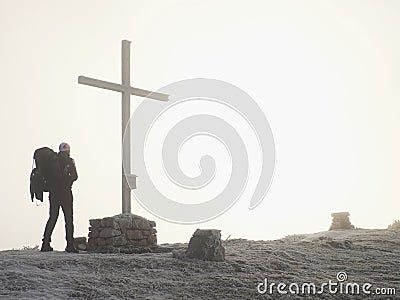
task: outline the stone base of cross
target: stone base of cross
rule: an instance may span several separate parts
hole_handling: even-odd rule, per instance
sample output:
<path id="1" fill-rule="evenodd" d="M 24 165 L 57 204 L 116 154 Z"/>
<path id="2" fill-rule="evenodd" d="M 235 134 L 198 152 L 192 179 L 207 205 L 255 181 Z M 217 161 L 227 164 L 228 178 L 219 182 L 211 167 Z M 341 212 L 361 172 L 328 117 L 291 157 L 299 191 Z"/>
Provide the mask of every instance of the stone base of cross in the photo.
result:
<path id="1" fill-rule="evenodd" d="M 83 76 L 78 76 L 78 83 L 109 90 L 120 92 L 122 95 L 122 107 L 121 111 L 122 129 L 122 140 L 124 137 L 124 132 L 126 129 L 125 142 L 122 142 L 123 147 L 127 147 L 122 150 L 122 153 L 127 156 L 120 160 L 125 162 L 125 171 L 131 172 L 130 168 L 131 164 L 130 155 L 131 151 L 130 134 L 130 129 L 128 125 L 130 114 L 130 96 L 134 95 L 162 101 L 168 101 L 168 95 L 136 88 L 132 87 L 130 81 L 130 41 L 124 40 L 122 42 L 122 59 L 121 64 L 122 68 L 122 79 L 121 84 L 114 83 L 87 77 Z M 122 213 L 131 213 L 131 188 L 136 188 L 136 175 L 131 174 L 125 175 L 124 171 L 124 167 L 122 164 Z"/>

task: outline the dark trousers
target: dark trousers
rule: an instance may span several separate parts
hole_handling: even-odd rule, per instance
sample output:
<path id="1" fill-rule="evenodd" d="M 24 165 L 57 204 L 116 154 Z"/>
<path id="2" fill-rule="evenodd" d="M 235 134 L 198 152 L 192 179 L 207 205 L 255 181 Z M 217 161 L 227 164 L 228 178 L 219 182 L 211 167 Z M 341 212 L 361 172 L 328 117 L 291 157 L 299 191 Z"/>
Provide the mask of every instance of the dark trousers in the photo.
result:
<path id="1" fill-rule="evenodd" d="M 49 218 L 46 225 L 44 233 L 43 243 L 49 243 L 51 240 L 51 236 L 58 218 L 60 206 L 62 209 L 64 214 L 65 224 L 66 239 L 68 245 L 73 245 L 73 232 L 74 228 L 73 223 L 73 197 L 71 189 L 64 189 L 50 192 L 49 198 L 50 202 L 50 209 Z"/>

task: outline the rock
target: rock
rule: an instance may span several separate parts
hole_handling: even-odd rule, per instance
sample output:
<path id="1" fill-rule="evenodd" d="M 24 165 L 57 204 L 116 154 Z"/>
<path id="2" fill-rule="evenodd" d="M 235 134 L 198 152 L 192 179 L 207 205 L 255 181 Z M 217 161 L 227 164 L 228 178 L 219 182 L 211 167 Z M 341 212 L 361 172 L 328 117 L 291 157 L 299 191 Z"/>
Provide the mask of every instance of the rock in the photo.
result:
<path id="1" fill-rule="evenodd" d="M 122 246 L 127 245 L 127 240 L 125 235 L 122 235 L 120 236 L 112 238 L 114 239 L 114 245 L 117 246 Z"/>
<path id="2" fill-rule="evenodd" d="M 355 229 L 354 225 L 352 225 L 349 218 L 350 214 L 349 212 L 339 212 L 335 213 L 332 213 L 331 215 L 333 219 L 330 227 L 329 230 L 334 230 L 351 229 Z"/>
<path id="3" fill-rule="evenodd" d="M 98 246 L 102 246 L 106 245 L 105 238 L 97 238 L 97 242 Z"/>
<path id="4" fill-rule="evenodd" d="M 116 219 L 112 217 L 106 217 L 101 220 L 101 227 L 107 228 L 105 227 L 111 228 L 119 229 L 117 228 L 119 228 L 117 224 Z"/>
<path id="5" fill-rule="evenodd" d="M 337 213 L 333 213 L 330 215 L 334 218 L 347 218 L 351 215 L 350 214 L 349 212 L 335 212 Z"/>
<path id="6" fill-rule="evenodd" d="M 75 238 L 74 239 L 74 245 L 76 249 L 80 250 L 85 251 L 87 250 L 87 246 L 86 237 L 77 237 Z"/>
<path id="7" fill-rule="evenodd" d="M 96 250 L 97 246 L 98 248 L 97 240 L 92 238 L 89 238 L 87 245 L 87 251 L 92 251 Z"/>
<path id="8" fill-rule="evenodd" d="M 135 217 L 133 220 L 133 228 L 136 229 L 145 229 L 147 230 L 151 228 L 149 222 L 145 219 L 141 217 Z"/>
<path id="9" fill-rule="evenodd" d="M 149 221 L 150 228 L 151 227 L 156 227 L 156 222 L 154 221 Z"/>
<path id="10" fill-rule="evenodd" d="M 128 230 L 127 231 L 126 235 L 128 239 L 137 240 L 143 239 L 143 235 L 141 230 L 130 230 L 132 229 Z"/>
<path id="11" fill-rule="evenodd" d="M 157 236 L 154 234 L 152 234 L 148 236 L 147 239 L 149 245 L 154 246 L 152 245 L 157 245 Z"/>
<path id="12" fill-rule="evenodd" d="M 105 228 L 100 231 L 99 236 L 103 238 L 108 238 L 117 236 L 121 235 L 121 231 L 115 229 L 111 227 L 107 228 Z"/>
<path id="13" fill-rule="evenodd" d="M 205 230 L 197 229 L 191 238 L 187 249 L 185 255 L 189 258 L 194 258 L 203 260 L 216 261 L 225 261 L 225 249 L 222 244 L 220 230 L 211 229 Z"/>
<path id="14" fill-rule="evenodd" d="M 99 234 L 101 229 L 99 228 L 97 228 L 89 227 L 89 232 L 88 237 L 91 238 L 95 238 L 99 237 Z"/>
<path id="15" fill-rule="evenodd" d="M 147 246 L 149 245 L 149 241 L 148 243 L 147 239 L 142 239 L 136 242 L 138 243 L 135 243 L 139 246 Z"/>
<path id="16" fill-rule="evenodd" d="M 91 219 L 90 221 L 89 219 L 90 226 L 94 228 L 97 228 L 101 226 L 101 219 Z"/>
<path id="17" fill-rule="evenodd" d="M 213 236 L 221 238 L 220 230 L 212 229 L 197 229 L 193 235 L 194 236 Z"/>
<path id="18" fill-rule="evenodd" d="M 132 227 L 132 219 L 128 218 L 122 218 L 120 219 L 119 219 L 118 223 L 120 228 L 123 233 L 126 233 L 127 229 L 131 229 Z"/>

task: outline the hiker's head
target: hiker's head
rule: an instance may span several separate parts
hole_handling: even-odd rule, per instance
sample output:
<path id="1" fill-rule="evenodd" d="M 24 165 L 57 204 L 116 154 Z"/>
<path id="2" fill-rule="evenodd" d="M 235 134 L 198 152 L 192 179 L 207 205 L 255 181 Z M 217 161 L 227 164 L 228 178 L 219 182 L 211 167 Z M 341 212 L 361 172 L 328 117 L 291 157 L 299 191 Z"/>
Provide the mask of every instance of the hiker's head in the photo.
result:
<path id="1" fill-rule="evenodd" d="M 68 156 L 69 154 L 70 156 L 70 147 L 68 143 L 63 142 L 63 144 L 62 142 L 59 146 L 59 152 L 66 152 Z"/>

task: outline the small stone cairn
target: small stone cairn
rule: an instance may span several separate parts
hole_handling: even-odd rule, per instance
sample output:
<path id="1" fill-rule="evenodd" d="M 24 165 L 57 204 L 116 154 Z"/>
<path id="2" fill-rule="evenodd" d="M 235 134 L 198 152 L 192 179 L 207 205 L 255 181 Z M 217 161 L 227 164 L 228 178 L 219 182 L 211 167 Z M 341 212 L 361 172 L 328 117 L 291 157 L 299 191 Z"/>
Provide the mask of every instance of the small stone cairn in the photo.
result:
<path id="1" fill-rule="evenodd" d="M 76 249 L 82 251 L 86 251 L 87 249 L 87 238 L 85 237 L 77 237 L 75 238 L 74 239 L 74 245 Z"/>
<path id="2" fill-rule="evenodd" d="M 89 230 L 89 237 L 87 246 L 87 250 L 92 252 L 109 253 L 137 253 L 148 252 L 139 250 L 141 249 L 155 247 L 157 246 L 156 225 L 155 221 L 150 221 L 140 216 L 132 214 L 121 214 L 112 217 L 108 217 L 100 219 L 93 219 L 89 220 L 90 225 Z"/>
<path id="3" fill-rule="evenodd" d="M 349 218 L 350 214 L 349 212 L 337 212 L 331 214 L 332 218 L 333 218 L 332 223 L 329 229 L 330 230 L 350 229 L 355 229 L 354 225 L 352 225 Z"/>
<path id="4" fill-rule="evenodd" d="M 220 230 L 212 229 L 197 229 L 194 233 L 189 242 L 188 248 L 184 254 L 184 257 L 212 261 L 225 261 L 225 249 L 222 244 Z"/>

